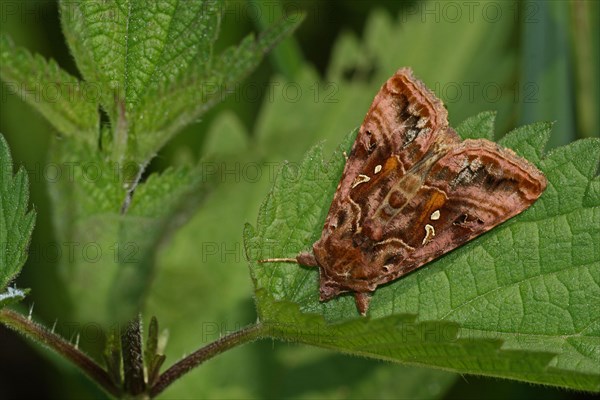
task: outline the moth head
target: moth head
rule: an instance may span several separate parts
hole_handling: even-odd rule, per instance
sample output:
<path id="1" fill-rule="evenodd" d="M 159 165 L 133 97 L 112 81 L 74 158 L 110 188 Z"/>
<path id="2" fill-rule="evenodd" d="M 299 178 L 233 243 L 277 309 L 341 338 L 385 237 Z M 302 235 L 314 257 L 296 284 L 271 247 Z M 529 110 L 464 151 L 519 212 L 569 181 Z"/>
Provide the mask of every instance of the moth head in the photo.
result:
<path id="1" fill-rule="evenodd" d="M 355 285 L 363 286 L 367 271 L 368 260 L 365 259 L 365 254 L 361 251 L 359 247 L 355 247 L 351 242 L 334 237 L 327 237 L 326 239 L 316 242 L 313 248 L 314 254 L 321 269 L 320 274 L 321 299 L 324 300 L 334 297 L 338 294 L 351 290 L 356 290 Z"/>

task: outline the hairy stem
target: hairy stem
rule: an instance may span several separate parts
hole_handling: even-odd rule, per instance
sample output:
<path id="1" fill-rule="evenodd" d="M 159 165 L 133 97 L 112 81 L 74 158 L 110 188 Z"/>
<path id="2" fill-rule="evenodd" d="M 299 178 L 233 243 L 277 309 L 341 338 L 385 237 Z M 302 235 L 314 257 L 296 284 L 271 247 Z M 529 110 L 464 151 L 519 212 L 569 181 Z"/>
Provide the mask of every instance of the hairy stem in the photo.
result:
<path id="1" fill-rule="evenodd" d="M 145 390 L 145 386 L 143 362 L 141 325 L 140 316 L 137 317 L 130 321 L 121 336 L 121 341 L 123 360 L 124 383 L 125 391 L 129 394 L 136 396 L 142 394 Z"/>
<path id="2" fill-rule="evenodd" d="M 264 328 L 261 324 L 255 324 L 230 334 L 223 337 L 216 341 L 206 345 L 173 365 L 162 374 L 156 383 L 150 390 L 150 396 L 155 397 L 168 387 L 172 383 L 191 370 L 207 360 L 229 349 L 255 340 L 262 335 Z"/>
<path id="3" fill-rule="evenodd" d="M 113 160 L 118 166 L 124 167 L 125 154 L 127 150 L 128 138 L 128 123 L 126 113 L 126 109 L 125 100 L 115 97 L 116 110 L 117 114 L 117 119 L 113 135 L 114 135 L 112 154 Z"/>
<path id="4" fill-rule="evenodd" d="M 76 347 L 58 335 L 50 331 L 41 325 L 20 314 L 5 308 L 0 311 L 0 322 L 10 328 L 53 350 L 76 365 L 107 392 L 115 397 L 120 397 L 120 389 L 114 385 L 109 374 L 99 365 Z"/>

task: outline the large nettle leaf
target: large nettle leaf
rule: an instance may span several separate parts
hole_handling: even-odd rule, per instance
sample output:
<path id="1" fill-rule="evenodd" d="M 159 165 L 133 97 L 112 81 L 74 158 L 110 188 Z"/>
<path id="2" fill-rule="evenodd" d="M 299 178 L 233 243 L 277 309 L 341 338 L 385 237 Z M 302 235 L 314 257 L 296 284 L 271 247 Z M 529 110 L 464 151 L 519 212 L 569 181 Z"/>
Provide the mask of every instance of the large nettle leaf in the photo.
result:
<path id="1" fill-rule="evenodd" d="M 84 81 L 79 81 L 60 69 L 57 65 L 14 45 L 8 37 L 0 37 L 0 54 L 3 60 L 0 76 L 11 87 L 28 89 L 18 91 L 49 120 L 62 136 L 61 140 L 53 140 L 49 160 L 56 175 L 49 183 L 50 195 L 55 209 L 54 218 L 58 242 L 52 245 L 58 250 L 67 288 L 74 301 L 75 318 L 88 320 L 91 316 L 98 321 L 108 323 L 129 318 L 139 310 L 154 269 L 154 258 L 159 246 L 175 228 L 181 225 L 209 192 L 211 185 L 199 167 L 169 169 L 141 180 L 145 167 L 158 151 L 181 129 L 194 121 L 229 92 L 232 86 L 252 71 L 271 48 L 301 22 L 302 16 L 287 16 L 270 27 L 256 39 L 251 34 L 239 44 L 216 54 L 214 46 L 219 34 L 223 4 L 212 1 L 183 2 L 176 0 L 149 2 L 138 0 L 112 0 L 100 2 L 60 2 L 60 10 L 64 34 Z M 59 98 L 34 100 L 25 95 L 33 90 L 42 91 L 51 83 L 57 86 Z M 106 113 L 109 122 L 100 127 L 99 107 Z"/>
<path id="2" fill-rule="evenodd" d="M 23 299 L 27 291 L 14 288 L 8 286 L 21 270 L 27 258 L 27 250 L 35 222 L 35 210 L 29 210 L 29 185 L 26 171 L 22 167 L 13 176 L 13 166 L 7 142 L 2 134 L 0 134 L 0 308 L 6 305 Z"/>
<path id="3" fill-rule="evenodd" d="M 79 140 L 92 144 L 96 141 L 99 124 L 98 105 L 93 95 L 94 86 L 80 81 L 75 77 L 62 70 L 53 60 L 47 60 L 39 55 L 33 55 L 27 50 L 16 46 L 8 36 L 2 33 L 0 37 L 0 76 L 6 83 L 6 89 L 17 94 L 30 105 L 36 109 L 62 134 L 68 137 L 74 136 Z"/>
<path id="4" fill-rule="evenodd" d="M 260 212 L 256 229 L 247 224 L 244 235 L 260 320 L 271 328 L 270 334 L 277 338 L 302 342 L 354 354 L 448 369 L 460 372 L 502 377 L 586 390 L 600 390 L 600 253 L 597 248 L 600 238 L 600 180 L 597 175 L 600 155 L 600 141 L 591 139 L 576 142 L 543 155 L 543 148 L 550 133 L 550 124 L 540 123 L 522 127 L 507 134 L 500 142 L 537 165 L 548 178 L 548 187 L 540 199 L 527 211 L 405 277 L 377 289 L 372 299 L 368 318 L 359 317 L 352 296 L 341 296 L 325 303 L 319 302 L 318 270 L 291 264 L 257 264 L 256 260 L 274 257 L 292 257 L 309 248 L 320 236 L 323 223 L 344 165 L 342 150 L 350 149 L 355 133 L 349 136 L 327 164 L 323 164 L 321 147 L 312 148 L 298 168 L 283 168 Z M 482 113 L 465 121 L 457 130 L 462 137 L 493 137 L 494 114 Z"/>
<path id="5" fill-rule="evenodd" d="M 225 95 L 233 84 L 241 80 L 254 69 L 268 50 L 284 36 L 292 31 L 302 20 L 302 15 L 290 15 L 271 26 L 257 38 L 249 34 L 239 45 L 229 47 L 220 54 L 215 54 L 214 47 L 219 34 L 223 3 L 212 1 L 182 2 L 178 0 L 165 0 L 158 2 L 148 2 L 140 0 L 113 0 L 104 2 L 61 2 L 61 19 L 68 44 L 85 79 L 99 87 L 99 102 L 107 113 L 114 128 L 113 134 L 106 139 L 111 141 L 113 159 L 120 162 L 123 158 L 144 164 L 172 137 L 186 125 L 194 121 Z"/>

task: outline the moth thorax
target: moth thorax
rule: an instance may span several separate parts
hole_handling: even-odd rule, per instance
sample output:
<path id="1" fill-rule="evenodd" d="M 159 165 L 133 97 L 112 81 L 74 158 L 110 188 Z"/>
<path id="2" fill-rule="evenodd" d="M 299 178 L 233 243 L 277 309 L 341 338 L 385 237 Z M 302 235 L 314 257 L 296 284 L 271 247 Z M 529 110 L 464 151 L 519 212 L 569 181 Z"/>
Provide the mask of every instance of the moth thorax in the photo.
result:
<path id="1" fill-rule="evenodd" d="M 390 193 L 389 201 L 389 205 L 394 209 L 398 209 L 405 205 L 408 199 L 407 198 L 401 190 L 394 190 L 394 191 Z"/>
<path id="2" fill-rule="evenodd" d="M 368 220 L 370 221 L 366 221 L 362 228 L 362 234 L 367 237 L 374 241 L 378 241 L 382 239 L 383 235 L 383 226 L 373 220 Z"/>
<path id="3" fill-rule="evenodd" d="M 402 178 L 401 185 L 402 188 L 405 193 L 416 193 L 422 184 L 422 178 L 413 173 L 408 173 Z"/>

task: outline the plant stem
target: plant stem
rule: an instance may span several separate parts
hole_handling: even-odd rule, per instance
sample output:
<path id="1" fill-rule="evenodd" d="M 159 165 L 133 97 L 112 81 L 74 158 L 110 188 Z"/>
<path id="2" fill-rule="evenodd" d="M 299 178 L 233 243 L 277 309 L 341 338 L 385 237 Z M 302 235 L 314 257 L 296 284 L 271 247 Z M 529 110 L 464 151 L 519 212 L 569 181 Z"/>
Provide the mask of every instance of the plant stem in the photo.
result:
<path id="1" fill-rule="evenodd" d="M 262 335 L 264 326 L 260 324 L 255 324 L 230 334 L 223 337 L 216 341 L 209 344 L 186 357 L 173 365 L 162 374 L 156 383 L 150 390 L 150 396 L 155 397 L 168 387 L 172 383 L 191 370 L 205 361 L 231 348 L 256 340 Z"/>
<path id="2" fill-rule="evenodd" d="M 0 322 L 19 333 L 24 335 L 39 343 L 48 347 L 72 362 L 84 372 L 107 392 L 114 397 L 120 397 L 121 391 L 113 382 L 109 374 L 99 365 L 76 347 L 58 335 L 50 331 L 41 325 L 20 314 L 5 308 L 0 311 Z"/>
<path id="3" fill-rule="evenodd" d="M 128 123 L 126 113 L 126 107 L 124 99 L 122 99 L 115 97 L 116 110 L 117 114 L 117 121 L 113 133 L 114 137 L 113 142 L 112 157 L 114 162 L 120 167 L 122 172 L 125 169 L 124 162 L 128 141 Z"/>
<path id="4" fill-rule="evenodd" d="M 143 363 L 141 329 L 140 315 L 128 323 L 126 328 L 121 337 L 121 341 L 123 360 L 124 386 L 126 393 L 136 396 L 141 394 L 145 391 L 145 387 Z"/>

